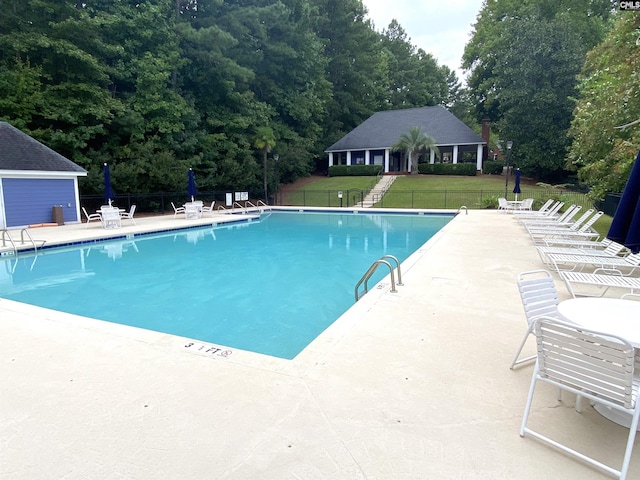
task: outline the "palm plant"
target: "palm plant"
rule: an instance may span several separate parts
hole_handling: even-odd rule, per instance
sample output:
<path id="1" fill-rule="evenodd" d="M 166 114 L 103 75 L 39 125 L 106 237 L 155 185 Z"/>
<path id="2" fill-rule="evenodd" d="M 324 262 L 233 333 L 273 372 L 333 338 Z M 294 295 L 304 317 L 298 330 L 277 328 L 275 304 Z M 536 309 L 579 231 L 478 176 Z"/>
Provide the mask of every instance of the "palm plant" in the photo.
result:
<path id="1" fill-rule="evenodd" d="M 267 162 L 268 154 L 275 145 L 276 143 L 273 130 L 269 127 L 259 127 L 257 130 L 254 141 L 254 146 L 262 151 L 263 155 L 263 176 L 264 190 L 265 202 L 268 201 L 267 193 Z"/>
<path id="2" fill-rule="evenodd" d="M 402 134 L 397 142 L 391 147 L 392 151 L 404 151 L 410 163 L 410 170 L 412 174 L 418 174 L 418 157 L 420 153 L 429 150 L 439 153 L 439 150 L 435 143 L 435 139 L 421 131 L 420 127 L 416 126 L 410 128 L 408 133 Z"/>

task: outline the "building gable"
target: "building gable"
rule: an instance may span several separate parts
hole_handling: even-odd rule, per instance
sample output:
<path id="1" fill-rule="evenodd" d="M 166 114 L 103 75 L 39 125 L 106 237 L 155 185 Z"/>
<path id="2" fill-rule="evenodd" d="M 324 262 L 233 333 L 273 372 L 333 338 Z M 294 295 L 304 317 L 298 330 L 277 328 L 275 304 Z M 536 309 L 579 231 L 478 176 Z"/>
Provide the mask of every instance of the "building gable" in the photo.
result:
<path id="1" fill-rule="evenodd" d="M 87 171 L 73 162 L 6 122 L 0 122 L 0 171 L 30 171 L 61 172 L 68 173 L 73 176 L 86 175 Z"/>
<path id="2" fill-rule="evenodd" d="M 410 128 L 417 126 L 421 128 L 422 132 L 434 138 L 437 146 L 448 145 L 469 145 L 486 144 L 482 138 L 445 108 L 439 106 L 406 109 L 377 112 L 353 130 L 328 148 L 325 152 L 368 149 L 388 149 L 398 141 L 401 135 L 406 134 Z"/>

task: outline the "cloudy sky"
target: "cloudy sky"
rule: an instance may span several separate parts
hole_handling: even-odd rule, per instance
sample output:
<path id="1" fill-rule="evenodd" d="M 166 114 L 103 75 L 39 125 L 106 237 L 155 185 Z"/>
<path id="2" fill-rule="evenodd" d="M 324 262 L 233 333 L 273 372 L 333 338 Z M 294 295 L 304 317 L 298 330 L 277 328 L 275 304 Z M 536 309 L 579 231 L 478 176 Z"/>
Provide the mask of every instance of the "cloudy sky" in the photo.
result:
<path id="1" fill-rule="evenodd" d="M 362 0 L 369 12 L 369 17 L 375 24 L 376 30 L 380 31 L 388 26 L 391 20 L 395 18 L 407 33 L 410 38 L 411 43 L 431 54 L 437 59 L 438 63 L 446 65 L 457 73 L 459 78 L 463 79 L 460 64 L 465 45 L 469 40 L 473 25 L 482 6 L 483 0 Z"/>

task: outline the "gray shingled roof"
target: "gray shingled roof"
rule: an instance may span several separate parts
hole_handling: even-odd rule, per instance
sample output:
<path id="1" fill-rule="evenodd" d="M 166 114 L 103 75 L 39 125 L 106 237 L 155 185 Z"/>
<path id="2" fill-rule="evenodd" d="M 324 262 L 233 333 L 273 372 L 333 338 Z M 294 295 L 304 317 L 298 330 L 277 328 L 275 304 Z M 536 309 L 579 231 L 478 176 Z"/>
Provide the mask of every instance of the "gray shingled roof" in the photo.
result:
<path id="1" fill-rule="evenodd" d="M 0 170 L 13 170 L 20 171 L 31 170 L 53 172 L 70 172 L 87 175 L 85 170 L 73 162 L 6 122 L 0 122 Z"/>
<path id="2" fill-rule="evenodd" d="M 437 146 L 452 145 L 469 145 L 486 143 L 481 137 L 446 109 L 440 106 L 425 107 L 377 112 L 349 133 L 328 148 L 326 152 L 351 150 L 374 149 L 382 149 L 389 148 L 397 142 L 402 134 L 407 133 L 411 127 L 421 127 L 422 132 L 434 138 Z"/>

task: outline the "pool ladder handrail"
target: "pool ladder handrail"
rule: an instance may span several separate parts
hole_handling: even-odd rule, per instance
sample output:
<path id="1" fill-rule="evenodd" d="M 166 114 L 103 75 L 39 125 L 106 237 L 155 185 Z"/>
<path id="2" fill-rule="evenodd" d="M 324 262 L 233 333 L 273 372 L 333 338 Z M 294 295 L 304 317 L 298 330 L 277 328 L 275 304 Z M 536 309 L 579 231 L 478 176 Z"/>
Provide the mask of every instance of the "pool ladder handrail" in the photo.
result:
<path id="1" fill-rule="evenodd" d="M 6 245 L 6 240 L 7 237 L 13 248 L 14 253 L 16 256 L 18 252 L 18 248 L 10 234 L 8 229 L 4 228 L 6 229 L 2 229 L 2 246 L 5 247 Z M 38 247 L 36 243 L 31 236 L 27 228 L 22 228 L 20 232 L 21 241 L 21 245 L 25 244 L 24 236 L 25 232 L 30 242 L 33 246 L 36 255 Z M 42 246 L 47 242 L 44 240 L 38 240 L 43 243 L 40 245 Z M 6 233 L 6 238 L 5 237 Z"/>
<path id="2" fill-rule="evenodd" d="M 357 301 L 368 292 L 368 280 L 375 272 L 380 265 L 385 265 L 390 269 L 391 287 L 390 293 L 397 293 L 396 285 L 403 286 L 401 272 L 400 264 L 397 258 L 392 255 L 385 255 L 374 262 L 367 271 L 357 283 L 354 290 L 355 301 Z M 389 259 L 395 262 L 398 275 L 398 283 L 395 282 L 395 278 L 394 269 L 390 263 L 384 259 Z M 358 293 L 358 289 L 364 282 L 364 289 L 361 295 Z"/>

